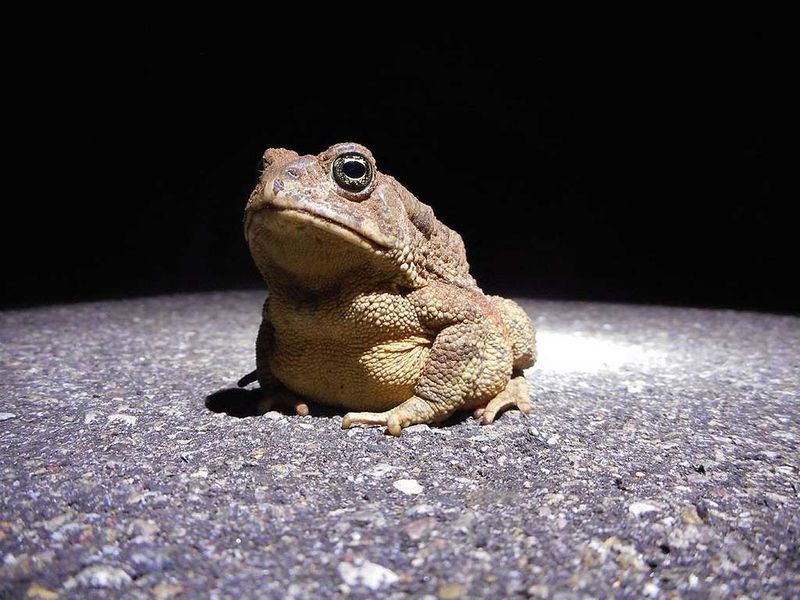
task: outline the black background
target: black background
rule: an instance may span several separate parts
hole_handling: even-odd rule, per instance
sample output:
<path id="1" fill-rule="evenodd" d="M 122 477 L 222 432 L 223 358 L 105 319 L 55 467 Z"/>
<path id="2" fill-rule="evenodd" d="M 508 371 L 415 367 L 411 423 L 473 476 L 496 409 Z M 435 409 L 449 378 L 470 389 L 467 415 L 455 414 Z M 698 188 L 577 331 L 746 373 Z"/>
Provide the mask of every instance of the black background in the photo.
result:
<path id="1" fill-rule="evenodd" d="M 16 110 L 8 112 L 7 126 L 19 129 L 12 175 L 21 185 L 6 198 L 13 214 L 3 237 L 6 272 L 2 302 L 11 306 L 226 288 L 263 287 L 247 251 L 241 229 L 242 208 L 257 177 L 264 148 L 278 146 L 315 154 L 338 141 L 357 141 L 371 148 L 381 170 L 393 175 L 464 237 L 474 274 L 485 291 L 539 297 L 797 311 L 795 225 L 778 182 L 788 165 L 779 143 L 784 125 L 781 108 L 789 75 L 780 63 L 782 52 L 773 33 L 751 30 L 710 38 L 706 32 L 568 37 L 523 25 L 465 31 L 454 27 L 411 35 L 380 30 L 330 36 L 325 29 L 281 32 L 260 21 L 251 26 L 260 33 L 231 41 L 211 31 L 182 36 L 80 35 L 43 45 L 12 64 Z"/>

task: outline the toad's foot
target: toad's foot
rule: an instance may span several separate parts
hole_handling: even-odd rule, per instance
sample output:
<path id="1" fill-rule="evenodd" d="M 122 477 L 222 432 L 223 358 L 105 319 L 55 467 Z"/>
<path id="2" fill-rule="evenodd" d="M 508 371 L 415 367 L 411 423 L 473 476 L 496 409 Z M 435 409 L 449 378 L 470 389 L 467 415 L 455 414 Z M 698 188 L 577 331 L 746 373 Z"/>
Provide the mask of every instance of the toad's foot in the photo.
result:
<path id="1" fill-rule="evenodd" d="M 416 396 L 414 396 L 396 407 L 382 413 L 370 412 L 359 412 L 347 413 L 344 417 L 342 423 L 342 429 L 348 429 L 353 425 L 375 425 L 386 426 L 388 433 L 394 436 L 399 436 L 403 428 L 416 424 L 436 422 L 446 419 L 453 411 L 441 411 L 436 405 Z"/>
<path id="2" fill-rule="evenodd" d="M 267 389 L 262 388 L 260 391 L 260 397 L 257 403 L 257 411 L 261 414 L 268 412 L 275 407 L 304 416 L 308 415 L 309 411 L 307 403 L 300 397 L 284 388 L 270 384 Z M 258 380 L 257 371 L 254 370 L 243 377 L 237 383 L 238 387 L 244 387 Z"/>
<path id="3" fill-rule="evenodd" d="M 262 390 L 260 399 L 258 400 L 257 407 L 259 414 L 263 414 L 275 408 L 288 412 L 292 412 L 300 416 L 305 416 L 309 414 L 309 408 L 305 399 L 284 388 Z"/>
<path id="4" fill-rule="evenodd" d="M 473 414 L 476 419 L 480 418 L 481 425 L 491 424 L 499 413 L 511 407 L 517 407 L 525 416 L 533 409 L 530 400 L 527 380 L 522 375 L 518 375 L 511 378 L 505 389 L 492 399 L 485 407 L 475 410 Z"/>

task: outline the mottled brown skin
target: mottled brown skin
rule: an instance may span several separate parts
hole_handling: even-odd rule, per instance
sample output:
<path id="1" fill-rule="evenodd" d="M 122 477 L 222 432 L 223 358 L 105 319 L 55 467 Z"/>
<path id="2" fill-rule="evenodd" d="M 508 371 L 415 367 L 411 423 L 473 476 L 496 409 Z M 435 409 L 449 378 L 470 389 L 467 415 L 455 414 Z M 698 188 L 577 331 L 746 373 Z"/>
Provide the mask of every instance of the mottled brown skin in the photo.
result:
<path id="1" fill-rule="evenodd" d="M 498 412 L 514 405 L 526 414 L 530 409 L 527 383 L 521 370 L 532 366 L 536 359 L 534 326 L 520 307 L 510 300 L 485 295 L 470 276 L 462 238 L 437 220 L 430 209 L 390 176 L 378 172 L 373 157 L 365 147 L 339 143 L 317 156 L 302 156 L 285 149 L 268 149 L 264 156 L 265 169 L 248 202 L 245 217 L 245 235 L 255 262 L 270 288 L 256 345 L 257 376 L 268 406 L 275 402 L 292 406 L 300 414 L 308 413 L 306 399 L 355 411 L 344 415 L 343 428 L 358 424 L 386 426 L 393 436 L 412 424 L 442 421 L 459 409 L 473 410 L 483 423 L 491 423 Z M 346 153 L 356 153 L 368 161 L 372 176 L 364 190 L 346 189 L 334 173 L 333 162 Z"/>

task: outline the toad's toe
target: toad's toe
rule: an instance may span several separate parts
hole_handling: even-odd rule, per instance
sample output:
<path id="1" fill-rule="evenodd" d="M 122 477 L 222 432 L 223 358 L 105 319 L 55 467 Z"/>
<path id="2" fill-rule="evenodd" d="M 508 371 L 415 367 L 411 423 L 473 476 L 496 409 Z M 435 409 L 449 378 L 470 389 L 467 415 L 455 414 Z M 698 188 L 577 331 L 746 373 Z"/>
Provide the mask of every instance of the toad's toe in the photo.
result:
<path id="1" fill-rule="evenodd" d="M 531 412 L 532 408 L 528 393 L 528 384 L 523 375 L 519 375 L 512 378 L 506 388 L 490 401 L 480 414 L 478 414 L 479 409 L 475 411 L 476 418 L 480 418 L 480 423 L 483 425 L 491 424 L 499 413 L 512 407 L 516 407 L 526 416 Z"/>

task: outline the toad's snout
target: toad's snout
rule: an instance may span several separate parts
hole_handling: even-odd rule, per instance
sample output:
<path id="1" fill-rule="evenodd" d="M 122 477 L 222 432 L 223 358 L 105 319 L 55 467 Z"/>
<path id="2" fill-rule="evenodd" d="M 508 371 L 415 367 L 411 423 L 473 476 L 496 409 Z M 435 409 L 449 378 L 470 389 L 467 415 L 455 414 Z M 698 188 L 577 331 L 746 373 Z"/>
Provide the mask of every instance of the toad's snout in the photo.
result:
<path id="1" fill-rule="evenodd" d="M 282 204 L 278 196 L 287 188 L 291 188 L 293 183 L 298 182 L 305 176 L 315 163 L 313 156 L 300 156 L 297 152 L 281 148 L 269 148 L 263 155 L 263 170 L 259 183 L 253 191 L 246 205 L 244 221 L 244 229 L 245 239 L 248 240 L 250 228 L 254 218 L 254 214 L 268 207 Z"/>
<path id="2" fill-rule="evenodd" d="M 259 184 L 251 195 L 246 208 L 248 212 L 258 211 L 273 203 L 276 197 L 288 187 L 292 187 L 293 182 L 299 182 L 316 164 L 315 158 L 311 156 L 299 156 L 296 152 L 280 148 L 270 148 L 264 153 L 263 160 L 264 167 Z"/>
<path id="3" fill-rule="evenodd" d="M 287 163 L 299 156 L 295 151 L 282 148 L 269 148 L 264 152 L 263 159 L 263 165 L 265 170 L 269 169 L 275 166 L 279 167 L 283 164 Z"/>

